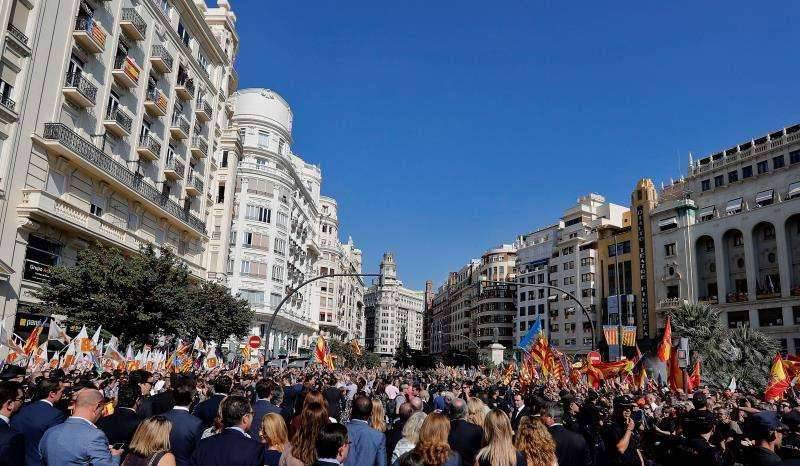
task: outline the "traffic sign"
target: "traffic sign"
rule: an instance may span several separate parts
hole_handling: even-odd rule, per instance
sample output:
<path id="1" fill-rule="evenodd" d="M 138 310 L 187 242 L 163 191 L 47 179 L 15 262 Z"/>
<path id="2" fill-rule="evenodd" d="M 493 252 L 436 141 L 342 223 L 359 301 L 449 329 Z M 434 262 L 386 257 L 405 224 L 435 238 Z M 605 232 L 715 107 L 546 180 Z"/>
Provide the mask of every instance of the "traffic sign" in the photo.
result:
<path id="1" fill-rule="evenodd" d="M 597 364 L 601 362 L 601 356 L 599 352 L 597 351 L 592 351 L 587 354 L 587 358 L 590 364 L 594 365 Z"/>
<path id="2" fill-rule="evenodd" d="M 253 349 L 258 349 L 261 345 L 261 339 L 258 335 L 253 335 L 249 337 L 248 342 L 249 347 Z"/>

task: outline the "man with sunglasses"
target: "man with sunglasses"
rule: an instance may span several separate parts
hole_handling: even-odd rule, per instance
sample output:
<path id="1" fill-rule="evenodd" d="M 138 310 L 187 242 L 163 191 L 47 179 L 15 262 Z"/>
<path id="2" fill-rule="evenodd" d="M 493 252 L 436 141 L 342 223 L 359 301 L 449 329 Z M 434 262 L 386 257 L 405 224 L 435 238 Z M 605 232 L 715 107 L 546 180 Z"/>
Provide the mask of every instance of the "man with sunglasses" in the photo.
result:
<path id="1" fill-rule="evenodd" d="M 10 418 L 19 410 L 22 405 L 23 399 L 23 392 L 21 386 L 18 382 L 5 381 L 0 383 L 0 466 L 8 466 L 24 464 L 24 439 L 22 435 L 10 427 Z"/>

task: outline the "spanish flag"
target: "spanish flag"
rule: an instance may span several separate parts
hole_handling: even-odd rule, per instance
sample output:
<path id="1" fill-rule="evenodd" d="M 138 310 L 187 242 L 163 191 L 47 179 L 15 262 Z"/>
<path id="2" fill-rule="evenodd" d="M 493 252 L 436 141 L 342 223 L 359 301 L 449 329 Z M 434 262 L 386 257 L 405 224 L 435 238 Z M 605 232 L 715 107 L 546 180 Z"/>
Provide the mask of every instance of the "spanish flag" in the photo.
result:
<path id="1" fill-rule="evenodd" d="M 670 360 L 671 353 L 672 347 L 671 322 L 671 318 L 669 315 L 667 319 L 662 340 L 659 345 L 657 350 L 657 354 L 659 361 L 666 362 Z"/>
<path id="2" fill-rule="evenodd" d="M 765 401 L 771 401 L 782 398 L 784 393 L 790 387 L 790 380 L 785 371 L 782 359 L 780 353 L 777 353 L 773 359 L 770 374 L 769 380 L 764 392 L 764 397 Z"/>
<path id="3" fill-rule="evenodd" d="M 363 355 L 363 351 L 357 339 L 353 338 L 350 343 L 353 350 L 354 354 L 358 356 L 362 356 Z"/>
<path id="4" fill-rule="evenodd" d="M 322 335 L 318 336 L 315 348 L 315 361 L 327 366 L 329 370 L 334 370 L 333 358 L 332 357 L 326 341 Z"/>
<path id="5" fill-rule="evenodd" d="M 39 345 L 38 340 L 41 333 L 42 333 L 43 328 L 41 325 L 35 327 L 31 332 L 23 347 L 23 351 L 26 356 L 31 356 L 36 350 Z"/>

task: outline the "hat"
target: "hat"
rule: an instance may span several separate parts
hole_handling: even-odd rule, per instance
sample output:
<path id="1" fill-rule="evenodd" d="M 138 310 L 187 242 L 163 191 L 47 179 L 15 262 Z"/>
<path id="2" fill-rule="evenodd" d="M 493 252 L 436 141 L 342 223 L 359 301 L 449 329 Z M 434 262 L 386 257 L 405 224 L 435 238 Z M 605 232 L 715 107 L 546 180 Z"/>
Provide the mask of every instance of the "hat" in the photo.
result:
<path id="1" fill-rule="evenodd" d="M 777 412 L 773 411 L 761 411 L 748 417 L 745 423 L 745 431 L 751 436 L 757 438 L 764 438 L 769 432 L 786 430 L 787 426 L 781 422 L 778 418 Z"/>
<path id="2" fill-rule="evenodd" d="M 788 426 L 790 430 L 795 431 L 800 430 L 800 412 L 796 411 L 797 410 L 792 410 L 782 416 L 781 420 L 784 424 Z"/>

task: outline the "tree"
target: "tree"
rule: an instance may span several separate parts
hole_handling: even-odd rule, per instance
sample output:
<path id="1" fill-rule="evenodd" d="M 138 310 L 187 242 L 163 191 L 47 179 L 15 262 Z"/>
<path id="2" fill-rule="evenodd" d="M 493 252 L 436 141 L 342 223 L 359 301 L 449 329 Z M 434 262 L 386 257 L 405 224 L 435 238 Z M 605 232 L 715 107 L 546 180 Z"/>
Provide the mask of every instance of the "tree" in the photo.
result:
<path id="1" fill-rule="evenodd" d="M 189 339 L 195 336 L 222 342 L 228 334 L 243 336 L 253 316 L 246 301 L 233 297 L 223 286 L 203 281 L 193 284 L 186 266 L 167 248 L 154 249 L 150 244 L 143 246 L 139 254 L 126 255 L 116 248 L 104 246 L 98 243 L 93 247 L 80 250 L 75 265 L 54 267 L 48 280 L 36 294 L 41 301 L 40 307 L 46 311 L 67 316 L 70 324 L 94 327 L 100 326 L 126 342 L 153 343 L 158 335 L 174 336 Z"/>
<path id="2" fill-rule="evenodd" d="M 396 366 L 401 368 L 405 368 L 413 365 L 414 356 L 410 347 L 404 335 L 403 335 L 399 345 L 396 350 L 394 358 Z"/>
<path id="3" fill-rule="evenodd" d="M 689 337 L 690 353 L 702 361 L 704 382 L 719 386 L 727 386 L 732 377 L 736 377 L 739 386 L 746 389 L 762 389 L 767 381 L 770 361 L 778 349 L 775 341 L 759 331 L 744 327 L 729 329 L 722 324 L 719 311 L 707 304 L 684 304 L 680 308 L 668 312 L 671 318 L 674 337 Z"/>

